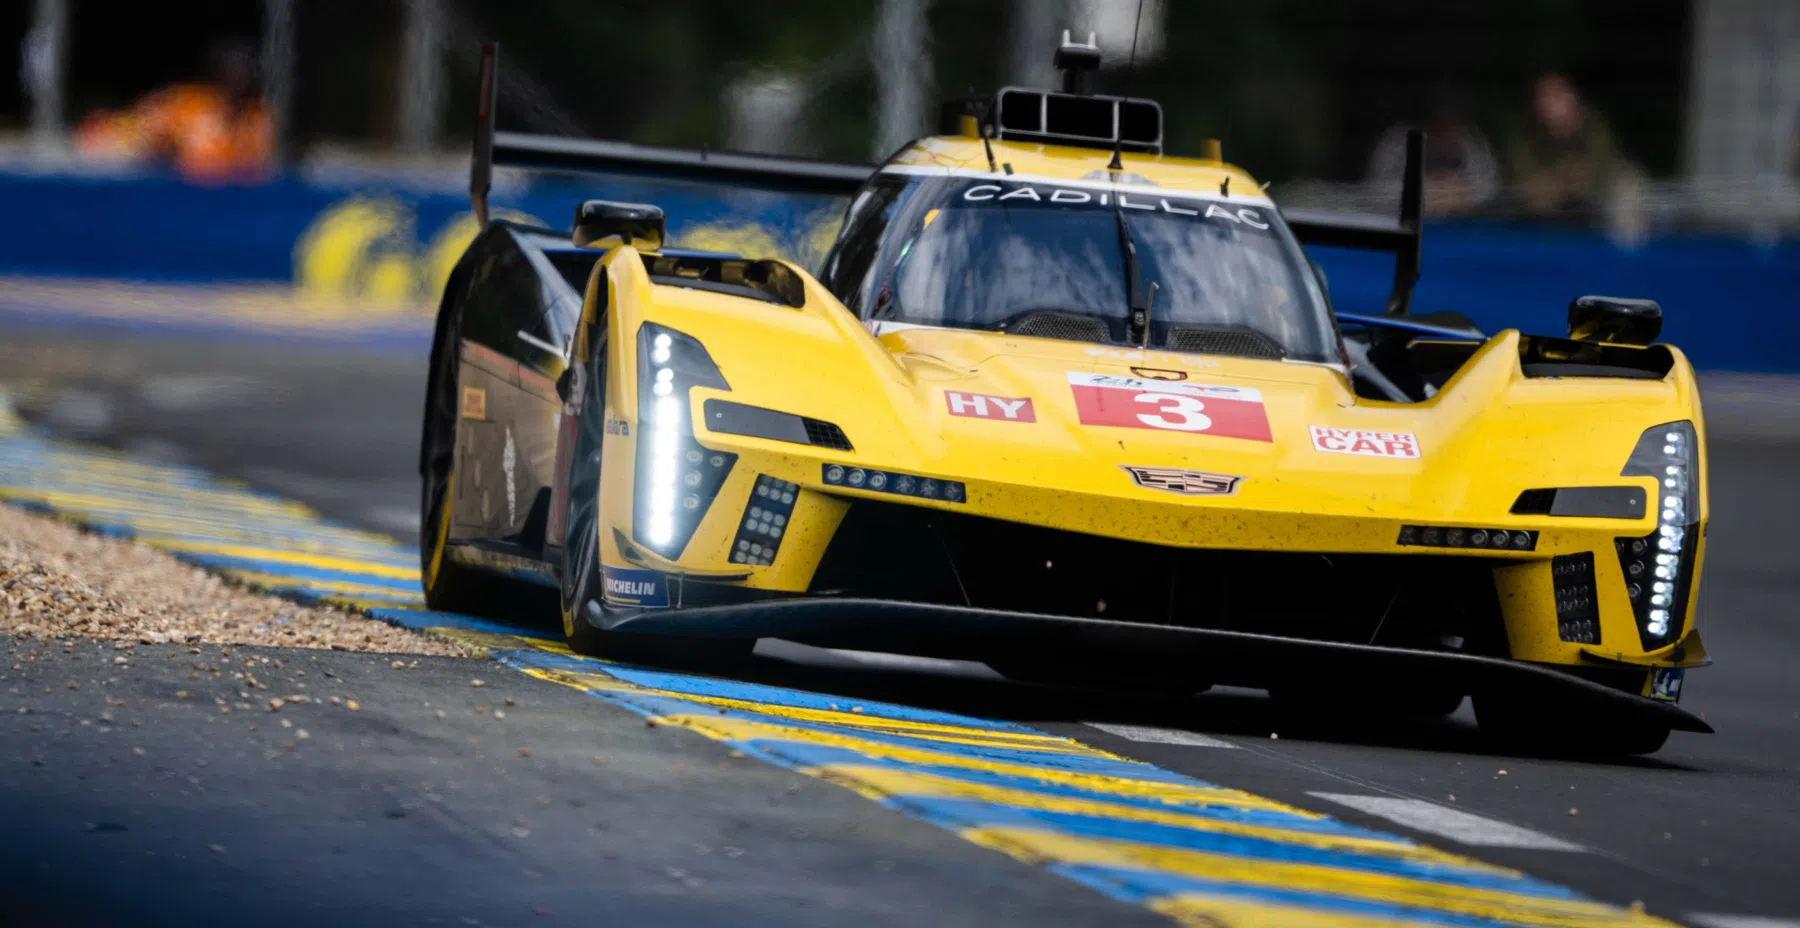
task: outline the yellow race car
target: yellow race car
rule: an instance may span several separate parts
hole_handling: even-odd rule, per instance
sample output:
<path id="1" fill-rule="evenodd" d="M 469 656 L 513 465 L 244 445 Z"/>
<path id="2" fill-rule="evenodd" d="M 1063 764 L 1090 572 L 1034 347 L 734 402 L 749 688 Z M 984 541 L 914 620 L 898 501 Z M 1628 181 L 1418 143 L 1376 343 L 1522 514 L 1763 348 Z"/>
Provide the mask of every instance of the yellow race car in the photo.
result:
<path id="1" fill-rule="evenodd" d="M 1481 333 L 1462 316 L 1407 312 L 1418 265 L 1421 138 L 1412 136 L 1399 219 L 1285 212 L 1213 146 L 1199 157 L 1165 155 L 1156 103 L 1080 92 L 1093 49 L 1065 43 L 1062 92 L 1015 88 L 946 106 L 944 133 L 909 144 L 879 167 L 660 149 L 493 131 L 494 50 L 486 51 L 471 191 L 485 226 L 448 281 L 438 324 L 422 443 L 423 584 L 433 609 L 479 613 L 559 606 L 575 649 L 636 659 L 721 660 L 762 638 L 980 660 L 1017 679 L 1140 684 L 1197 691 L 1213 684 L 1247 685 L 1357 710 L 1445 715 L 1471 695 L 1482 729 L 1507 738 L 1634 753 L 1658 750 L 1671 730 L 1711 730 L 1676 704 L 1685 668 L 1709 663 L 1692 619 L 1707 518 L 1704 430 L 1693 370 L 1677 349 L 1656 343 L 1661 310 L 1648 301 L 1585 296 L 1572 302 L 1567 336 Z M 568 234 L 486 217 L 487 178 L 494 164 L 646 175 L 851 197 L 837 241 L 816 273 L 779 259 L 678 250 L 656 205 L 584 201 Z M 1396 281 L 1385 316 L 1336 316 L 1306 245 L 1375 248 L 1395 255 Z"/>

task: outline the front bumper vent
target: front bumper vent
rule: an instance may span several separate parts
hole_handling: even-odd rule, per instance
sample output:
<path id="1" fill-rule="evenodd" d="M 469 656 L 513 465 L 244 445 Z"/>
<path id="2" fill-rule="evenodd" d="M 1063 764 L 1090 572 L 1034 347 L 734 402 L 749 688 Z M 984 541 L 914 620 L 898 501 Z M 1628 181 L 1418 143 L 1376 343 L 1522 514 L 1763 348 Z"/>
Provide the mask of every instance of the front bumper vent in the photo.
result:
<path id="1" fill-rule="evenodd" d="M 730 558 L 732 563 L 759 566 L 771 565 L 779 549 L 782 537 L 786 533 L 799 491 L 799 485 L 761 473 L 757 477 L 734 539 Z"/>
<path id="2" fill-rule="evenodd" d="M 803 423 L 809 442 L 813 445 L 843 451 L 853 451 L 852 446 L 841 428 L 832 423 L 803 416 Z"/>
<path id="3" fill-rule="evenodd" d="M 1600 640 L 1599 616 L 1595 580 L 1594 556 L 1590 551 L 1577 554 L 1555 556 L 1551 562 L 1552 579 L 1558 624 L 1559 637 L 1562 641 L 1585 644 L 1598 644 Z"/>

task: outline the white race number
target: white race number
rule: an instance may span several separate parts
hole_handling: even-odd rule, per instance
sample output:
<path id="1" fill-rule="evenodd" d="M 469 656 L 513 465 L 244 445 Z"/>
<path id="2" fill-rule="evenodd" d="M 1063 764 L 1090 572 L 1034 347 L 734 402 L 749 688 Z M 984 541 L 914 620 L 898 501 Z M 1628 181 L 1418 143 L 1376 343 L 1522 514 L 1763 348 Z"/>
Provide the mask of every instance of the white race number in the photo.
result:
<path id="1" fill-rule="evenodd" d="M 1156 404 L 1160 407 L 1157 413 L 1139 413 L 1136 418 L 1147 426 L 1164 429 L 1197 432 L 1209 430 L 1213 424 L 1212 419 L 1203 414 L 1204 405 L 1198 398 L 1178 394 L 1145 392 L 1137 394 L 1134 398 L 1136 402 Z"/>

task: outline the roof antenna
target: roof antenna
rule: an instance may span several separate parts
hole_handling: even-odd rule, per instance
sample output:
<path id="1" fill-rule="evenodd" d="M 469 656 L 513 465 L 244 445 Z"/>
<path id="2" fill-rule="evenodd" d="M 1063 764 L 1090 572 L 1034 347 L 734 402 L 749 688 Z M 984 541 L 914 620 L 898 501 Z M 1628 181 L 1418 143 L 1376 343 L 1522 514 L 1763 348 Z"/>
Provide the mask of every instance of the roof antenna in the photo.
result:
<path id="1" fill-rule="evenodd" d="M 1133 35 L 1127 70 L 1128 79 L 1133 72 L 1135 67 L 1135 57 L 1141 25 L 1141 19 L 1143 7 L 1143 0 L 1138 0 L 1134 21 Z M 1122 144 L 1122 130 L 1115 125 L 1115 144 L 1111 160 L 1107 167 L 1109 171 L 1118 172 L 1123 170 L 1121 158 Z M 1067 40 L 1067 34 L 1065 30 L 1065 43 Z M 1090 44 L 1093 38 L 1090 34 Z"/>
<path id="2" fill-rule="evenodd" d="M 991 145 L 990 137 L 992 132 L 991 119 L 993 107 L 992 100 L 981 102 L 977 128 L 982 141 L 991 173 L 998 171 L 994 154 Z M 972 97 L 974 88 L 969 88 Z"/>

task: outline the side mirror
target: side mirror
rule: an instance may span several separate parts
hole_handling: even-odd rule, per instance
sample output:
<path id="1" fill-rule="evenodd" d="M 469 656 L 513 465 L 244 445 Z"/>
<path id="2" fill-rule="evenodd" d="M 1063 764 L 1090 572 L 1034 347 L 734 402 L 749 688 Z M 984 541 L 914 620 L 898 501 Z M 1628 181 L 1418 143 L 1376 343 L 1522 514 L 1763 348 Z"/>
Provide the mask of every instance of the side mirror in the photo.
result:
<path id="1" fill-rule="evenodd" d="M 601 200 L 589 200 L 581 203 L 576 209 L 572 237 L 573 244 L 578 247 L 585 247 L 592 243 L 608 237 L 618 237 L 622 242 L 644 250 L 659 250 L 664 239 L 665 219 L 662 209 L 654 205 L 626 203 Z"/>
<path id="2" fill-rule="evenodd" d="M 1588 295 L 1579 297 L 1571 302 L 1568 313 L 1568 334 L 1572 340 L 1634 345 L 1648 345 L 1653 343 L 1660 333 L 1662 325 L 1662 309 L 1654 300 Z"/>

